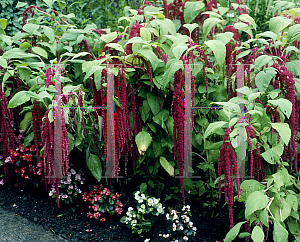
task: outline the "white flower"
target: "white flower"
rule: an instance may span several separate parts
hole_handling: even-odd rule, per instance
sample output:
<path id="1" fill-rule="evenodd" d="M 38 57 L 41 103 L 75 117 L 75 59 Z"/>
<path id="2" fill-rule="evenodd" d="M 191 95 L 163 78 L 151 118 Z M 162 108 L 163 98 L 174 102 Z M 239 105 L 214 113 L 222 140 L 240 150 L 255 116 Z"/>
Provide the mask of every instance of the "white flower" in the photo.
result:
<path id="1" fill-rule="evenodd" d="M 131 211 L 133 211 L 133 209 L 134 208 L 130 207 L 128 209 L 129 213 Z"/>
<path id="2" fill-rule="evenodd" d="M 193 226 L 193 222 L 189 222 L 189 226 L 192 227 Z"/>
<path id="3" fill-rule="evenodd" d="M 141 207 L 143 209 L 145 209 L 145 204 L 142 204 Z"/>
<path id="4" fill-rule="evenodd" d="M 178 219 L 178 215 L 176 213 L 173 218 L 173 220 L 177 220 Z"/>
<path id="5" fill-rule="evenodd" d="M 234 17 L 234 13 L 228 13 L 227 16 L 230 17 Z"/>
<path id="6" fill-rule="evenodd" d="M 153 197 L 154 205 L 158 203 L 160 201 L 158 199 L 154 198 Z"/>
<path id="7" fill-rule="evenodd" d="M 182 230 L 184 229 L 183 226 L 180 225 L 179 229 Z"/>
<path id="8" fill-rule="evenodd" d="M 149 242 L 151 240 L 149 239 L 145 239 L 144 242 Z"/>
<path id="9" fill-rule="evenodd" d="M 132 226 L 135 226 L 137 224 L 137 220 L 132 220 L 131 223 Z"/>
<path id="10" fill-rule="evenodd" d="M 185 236 L 182 238 L 186 241 L 189 239 L 187 238 L 189 237 Z"/>
<path id="11" fill-rule="evenodd" d="M 76 173 L 74 169 L 72 169 L 70 170 L 72 175 L 75 175 Z"/>
<path id="12" fill-rule="evenodd" d="M 195 227 L 193 227 L 193 230 L 196 231 L 198 229 Z"/>
<path id="13" fill-rule="evenodd" d="M 157 209 L 158 213 L 163 213 L 164 212 L 162 207 L 160 207 Z"/>
<path id="14" fill-rule="evenodd" d="M 152 198 L 150 198 L 146 201 L 148 201 L 148 205 L 151 206 L 152 206 L 154 202 Z"/>
<path id="15" fill-rule="evenodd" d="M 175 215 L 176 213 L 176 211 L 175 210 L 171 210 L 171 215 Z"/>
<path id="16" fill-rule="evenodd" d="M 143 199 L 138 199 L 138 203 L 143 203 Z"/>
<path id="17" fill-rule="evenodd" d="M 169 213 L 167 213 L 166 216 L 167 220 L 171 219 L 170 218 Z"/>

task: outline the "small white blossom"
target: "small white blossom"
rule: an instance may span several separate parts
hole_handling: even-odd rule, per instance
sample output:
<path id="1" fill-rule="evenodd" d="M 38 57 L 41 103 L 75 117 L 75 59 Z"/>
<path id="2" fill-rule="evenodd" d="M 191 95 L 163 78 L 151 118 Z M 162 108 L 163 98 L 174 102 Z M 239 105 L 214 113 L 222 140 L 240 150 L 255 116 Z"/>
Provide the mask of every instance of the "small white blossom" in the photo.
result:
<path id="1" fill-rule="evenodd" d="M 151 240 L 149 239 L 145 239 L 144 242 L 149 242 Z"/>
<path id="2" fill-rule="evenodd" d="M 182 238 L 186 241 L 189 239 L 187 238 L 189 237 L 185 236 Z"/>

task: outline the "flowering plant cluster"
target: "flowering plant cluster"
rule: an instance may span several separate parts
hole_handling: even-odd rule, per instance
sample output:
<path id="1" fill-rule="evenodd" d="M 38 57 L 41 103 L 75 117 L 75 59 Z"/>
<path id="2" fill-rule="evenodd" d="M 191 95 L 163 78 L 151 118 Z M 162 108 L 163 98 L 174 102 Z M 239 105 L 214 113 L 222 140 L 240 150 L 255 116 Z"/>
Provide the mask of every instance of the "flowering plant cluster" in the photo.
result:
<path id="1" fill-rule="evenodd" d="M 169 227 L 168 231 L 169 230 L 167 234 L 159 234 L 159 236 L 161 236 L 169 241 L 176 242 L 178 242 L 191 241 L 196 234 L 196 232 L 197 228 L 193 226 L 193 223 L 190 218 L 191 216 L 190 207 L 191 206 L 187 205 L 183 207 L 181 212 L 177 212 L 176 210 L 171 210 L 169 214 L 168 212 L 166 215 L 167 220 L 171 222 L 173 224 Z"/>
<path id="2" fill-rule="evenodd" d="M 144 232 L 148 232 L 150 230 L 156 219 L 160 214 L 164 214 L 164 208 L 163 208 L 161 203 L 159 203 L 160 198 L 151 197 L 147 196 L 139 191 L 135 192 L 134 197 L 137 202 L 137 211 L 136 211 L 131 207 L 129 207 L 127 213 L 126 211 L 126 216 L 122 217 L 120 222 L 125 223 L 132 231 L 132 233 L 137 233 L 142 236 Z"/>
<path id="3" fill-rule="evenodd" d="M 20 175 L 22 178 L 29 179 L 31 183 L 36 184 L 37 184 L 44 181 L 43 172 L 43 163 L 41 160 L 37 161 L 36 156 L 36 149 L 35 144 L 33 144 L 28 147 L 23 145 L 20 145 L 16 150 L 12 149 L 10 150 L 10 154 L 11 155 L 6 158 L 5 162 L 10 164 L 13 166 L 15 173 Z"/>
<path id="4" fill-rule="evenodd" d="M 89 192 L 85 192 L 83 196 L 83 200 L 89 204 L 88 207 L 90 210 L 88 214 L 87 213 L 87 217 L 97 219 L 95 220 L 103 221 L 101 222 L 106 221 L 106 217 L 105 217 L 108 213 L 111 217 L 112 216 L 116 213 L 120 215 L 122 215 L 121 214 L 123 210 L 123 205 L 119 200 L 121 194 L 117 193 L 112 193 L 109 189 L 105 188 L 104 189 L 101 183 L 100 186 L 95 185 L 93 190 Z"/>
<path id="5" fill-rule="evenodd" d="M 83 178 L 81 173 L 77 173 L 74 169 L 71 168 L 67 173 L 67 177 L 63 177 L 60 181 L 59 190 L 59 199 L 61 204 L 63 204 L 73 212 L 75 212 L 75 208 L 80 206 L 80 202 L 82 193 L 83 193 L 81 189 L 84 183 L 85 178 Z M 52 197 L 52 198 L 56 198 L 56 192 L 54 186 L 52 186 L 52 188 L 48 195 Z"/>

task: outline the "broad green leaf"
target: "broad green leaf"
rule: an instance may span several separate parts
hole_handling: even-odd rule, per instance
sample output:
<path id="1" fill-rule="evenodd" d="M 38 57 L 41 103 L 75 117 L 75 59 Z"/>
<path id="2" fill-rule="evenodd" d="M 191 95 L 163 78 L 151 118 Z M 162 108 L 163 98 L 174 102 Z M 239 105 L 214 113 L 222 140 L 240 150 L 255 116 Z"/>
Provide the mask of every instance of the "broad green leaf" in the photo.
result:
<path id="1" fill-rule="evenodd" d="M 25 132 L 30 125 L 32 118 L 32 112 L 27 112 L 25 115 L 23 120 L 21 121 L 20 126 L 20 130 L 23 130 Z"/>
<path id="2" fill-rule="evenodd" d="M 300 50 L 298 49 L 294 46 L 288 46 L 286 49 L 286 51 L 287 55 L 290 51 L 295 51 L 298 55 L 300 52 Z"/>
<path id="3" fill-rule="evenodd" d="M 2 56 L 2 58 L 7 59 L 7 60 L 9 59 L 18 58 L 16 59 L 21 58 L 25 58 L 23 59 L 28 58 L 37 57 L 36 55 L 28 53 L 26 53 L 22 50 L 18 48 L 15 48 L 11 49 L 5 52 Z"/>
<path id="4" fill-rule="evenodd" d="M 289 126 L 289 124 L 285 123 L 270 123 L 272 127 L 273 128 L 279 133 L 280 137 L 287 146 L 289 142 L 291 137 L 291 130 Z"/>
<path id="5" fill-rule="evenodd" d="M 110 43 L 105 46 L 107 46 L 115 49 L 119 51 L 124 52 L 124 49 L 120 44 L 116 43 Z"/>
<path id="6" fill-rule="evenodd" d="M 255 191 L 259 191 L 265 188 L 262 184 L 255 180 L 246 180 L 242 182 L 240 188 L 241 186 L 240 201 L 244 202 L 249 194 L 250 194 Z"/>
<path id="7" fill-rule="evenodd" d="M 203 24 L 203 38 L 205 39 L 209 33 L 212 29 L 214 27 L 218 24 L 222 22 L 223 21 L 217 18 L 209 18 L 205 20 Z"/>
<path id="8" fill-rule="evenodd" d="M 165 157 L 161 156 L 160 159 L 160 163 L 164 169 L 168 172 L 170 176 L 174 176 L 174 167 L 167 161 Z"/>
<path id="9" fill-rule="evenodd" d="M 43 48 L 39 47 L 32 47 L 32 51 L 36 54 L 37 54 L 47 59 L 48 57 L 47 53 Z"/>
<path id="10" fill-rule="evenodd" d="M 69 151 L 70 153 L 73 149 L 75 145 L 75 143 L 74 136 L 68 132 L 67 131 L 69 142 L 70 147 L 69 145 L 70 149 L 69 147 Z"/>
<path id="11" fill-rule="evenodd" d="M 240 222 L 238 223 L 226 234 L 224 242 L 230 242 L 234 240 L 238 234 L 240 230 L 240 227 L 245 223 L 247 222 L 245 220 L 244 222 Z"/>
<path id="12" fill-rule="evenodd" d="M 267 55 L 262 55 L 257 58 L 256 59 L 254 65 L 255 65 L 255 69 L 256 71 L 260 70 L 260 68 L 267 64 L 271 61 L 272 61 L 272 57 Z"/>
<path id="13" fill-rule="evenodd" d="M 55 34 L 53 29 L 46 26 L 43 26 L 44 33 L 48 38 L 50 41 L 50 43 L 53 43 L 55 40 Z"/>
<path id="14" fill-rule="evenodd" d="M 285 17 L 281 16 L 279 16 L 271 18 L 269 22 L 269 26 L 270 30 L 276 34 L 278 34 L 284 30 L 285 28 L 291 24 L 292 24 L 292 19 L 289 19 Z"/>
<path id="15" fill-rule="evenodd" d="M 194 31 L 193 30 L 197 28 L 198 26 L 199 28 L 199 24 L 195 23 L 191 24 L 184 24 L 183 27 L 187 28 L 189 30 L 190 34 Z"/>
<path id="16" fill-rule="evenodd" d="M 257 226 L 256 225 L 252 231 L 251 236 L 251 240 L 252 238 L 253 242 L 263 242 L 264 240 L 264 233 L 261 227 Z"/>
<path id="17" fill-rule="evenodd" d="M 247 197 L 245 207 L 246 207 L 245 212 L 245 218 L 247 219 L 256 211 L 260 209 L 263 209 L 268 205 L 269 199 L 263 192 L 264 191 L 256 191 L 254 192 L 253 192 Z"/>
<path id="18" fill-rule="evenodd" d="M 268 215 L 268 211 L 264 209 L 259 215 L 259 216 L 260 221 L 265 225 L 263 226 L 269 227 L 268 220 L 269 222 Z"/>
<path id="19" fill-rule="evenodd" d="M 153 151 L 155 155 L 155 158 L 157 158 L 161 156 L 164 152 L 167 149 L 164 147 L 162 147 L 161 141 L 162 137 L 160 136 L 155 136 L 153 139 L 152 145 Z"/>
<path id="20" fill-rule="evenodd" d="M 20 76 L 21 80 L 26 80 L 28 82 L 30 78 L 31 73 L 31 69 L 25 66 L 19 66 L 18 69 L 18 73 Z"/>
<path id="21" fill-rule="evenodd" d="M 286 198 L 286 201 L 291 207 L 294 211 L 298 211 L 298 200 L 296 196 L 292 194 L 289 194 L 289 192 Z"/>
<path id="22" fill-rule="evenodd" d="M 155 71 L 156 67 L 157 67 L 159 62 L 160 62 L 156 55 L 155 54 L 152 50 L 152 49 L 147 48 L 143 48 L 139 50 L 138 53 L 142 55 L 148 60 L 150 61 L 153 71 Z"/>
<path id="23" fill-rule="evenodd" d="M 162 127 L 166 132 L 168 131 L 166 126 L 165 123 L 168 119 L 169 115 L 169 111 L 167 110 L 161 110 L 158 114 L 153 117 L 153 121 Z"/>
<path id="24" fill-rule="evenodd" d="M 149 30 L 147 28 L 143 27 L 141 28 L 140 29 L 140 35 L 142 39 L 146 41 L 150 41 L 151 39 L 151 34 Z"/>
<path id="25" fill-rule="evenodd" d="M 6 30 L 7 24 L 7 19 L 0 19 L 0 29 L 4 30 L 5 28 Z"/>
<path id="26" fill-rule="evenodd" d="M 143 193 L 145 192 L 147 188 L 147 184 L 145 182 L 141 184 L 140 187 L 140 192 Z"/>
<path id="27" fill-rule="evenodd" d="M 17 2 L 16 8 L 20 8 L 25 6 L 26 5 L 28 4 L 26 2 L 22 2 L 18 1 L 18 4 Z"/>
<path id="28" fill-rule="evenodd" d="M 300 64 L 300 60 L 293 60 L 289 62 L 286 62 L 286 66 L 290 72 L 294 74 L 296 76 L 300 76 L 300 67 L 299 69 Z"/>
<path id="29" fill-rule="evenodd" d="M 226 45 L 231 40 L 234 34 L 231 32 L 224 32 L 226 33 L 222 33 L 216 34 L 215 38 L 217 38 L 215 39 L 221 41 Z"/>
<path id="30" fill-rule="evenodd" d="M 42 0 L 49 6 L 47 7 L 52 8 L 53 0 Z"/>
<path id="31" fill-rule="evenodd" d="M 150 134 L 144 131 L 141 131 L 136 135 L 135 140 L 138 150 L 141 155 L 144 155 L 146 151 L 150 145 L 152 140 L 152 138 Z"/>
<path id="32" fill-rule="evenodd" d="M 274 174 L 272 176 L 274 181 L 274 185 L 275 189 L 280 189 L 278 188 L 285 186 L 283 185 L 288 185 L 290 182 L 290 176 L 287 170 L 287 169 L 283 168 L 285 169 L 282 169 L 278 171 Z"/>
<path id="33" fill-rule="evenodd" d="M 243 232 L 239 234 L 239 238 L 242 238 L 240 239 L 247 237 L 251 235 L 251 234 L 247 232 Z"/>
<path id="34" fill-rule="evenodd" d="M 273 238 L 274 242 L 287 242 L 288 240 L 288 231 L 279 223 L 281 222 L 275 221 L 274 223 Z"/>
<path id="35" fill-rule="evenodd" d="M 178 45 L 172 49 L 172 51 L 176 59 L 179 60 L 182 55 L 188 47 L 183 45 Z"/>
<path id="36" fill-rule="evenodd" d="M 295 41 L 298 41 L 299 43 L 300 39 L 300 24 L 295 24 L 297 25 L 294 25 L 289 28 L 287 37 L 289 42 L 291 43 Z"/>
<path id="37" fill-rule="evenodd" d="M 225 61 L 226 53 L 226 49 L 225 45 L 222 41 L 216 40 L 209 40 L 204 42 L 213 52 L 218 64 L 219 64 L 220 69 L 221 69 Z"/>
<path id="38" fill-rule="evenodd" d="M 208 127 L 205 132 L 204 136 L 205 140 L 207 137 L 213 133 L 214 133 L 219 130 L 222 126 L 228 123 L 229 122 L 221 121 L 217 121 L 219 122 L 210 123 Z"/>
<path id="39" fill-rule="evenodd" d="M 248 23 L 253 26 L 255 30 L 256 29 L 256 25 L 255 21 L 252 17 L 247 14 L 242 14 L 237 18 L 244 22 Z"/>
<path id="40" fill-rule="evenodd" d="M 157 95 L 156 95 L 152 92 L 148 92 L 147 95 L 147 100 L 151 110 L 153 114 L 153 115 L 157 115 L 160 111 L 160 107 L 159 102 Z"/>
<path id="41" fill-rule="evenodd" d="M 102 168 L 100 159 L 96 155 L 92 154 L 90 154 L 90 156 L 88 160 L 87 161 L 87 165 L 89 169 L 98 182 L 101 180 L 102 172 Z"/>
<path id="42" fill-rule="evenodd" d="M 184 6 L 184 19 L 185 23 L 189 24 L 190 23 L 198 16 L 201 10 L 201 9 L 205 7 L 205 4 L 203 2 L 199 1 L 195 2 L 186 2 Z"/>
<path id="43" fill-rule="evenodd" d="M 38 30 L 40 26 L 36 24 L 27 23 L 27 25 L 26 23 L 23 27 L 23 30 L 31 35 L 35 34 L 39 34 Z"/>
<path id="44" fill-rule="evenodd" d="M 274 33 L 270 31 L 268 31 L 255 35 L 259 37 L 261 36 L 264 37 L 268 37 L 271 38 L 275 43 L 275 41 L 277 38 L 277 34 Z"/>
<path id="45" fill-rule="evenodd" d="M 269 103 L 276 107 L 277 105 L 279 109 L 285 114 L 287 118 L 290 118 L 290 116 L 292 112 L 292 104 L 289 100 L 281 98 L 280 99 L 274 100 L 268 100 L 268 104 Z"/>
<path id="46" fill-rule="evenodd" d="M 28 146 L 34 139 L 34 133 L 32 132 L 26 136 L 24 140 L 24 146 Z"/>
<path id="47" fill-rule="evenodd" d="M 267 89 L 269 85 L 271 80 L 275 77 L 277 72 L 276 72 L 275 68 L 266 68 L 266 69 L 261 71 L 256 75 L 255 79 L 255 83 L 257 87 L 260 92 L 265 92 Z"/>
<path id="48" fill-rule="evenodd" d="M 170 81 L 171 83 L 174 76 L 175 72 L 183 67 L 183 62 L 180 60 L 173 59 L 169 61 L 168 62 L 166 66 L 166 70 L 164 74 L 159 81 L 162 87 L 165 88 L 166 88 Z"/>
<path id="49" fill-rule="evenodd" d="M 283 153 L 284 148 L 283 144 L 278 144 L 278 145 L 269 149 L 260 155 L 269 163 L 272 164 L 276 164 L 277 160 L 278 162 L 280 158 Z"/>
<path id="50" fill-rule="evenodd" d="M 30 100 L 30 96 L 28 94 L 27 96 L 27 91 L 19 91 L 21 92 L 17 92 L 12 98 L 9 102 L 8 104 L 8 108 L 14 108 Z"/>
<path id="51" fill-rule="evenodd" d="M 8 61 L 0 56 L 0 66 L 3 68 L 7 68 L 8 67 L 7 62 Z"/>

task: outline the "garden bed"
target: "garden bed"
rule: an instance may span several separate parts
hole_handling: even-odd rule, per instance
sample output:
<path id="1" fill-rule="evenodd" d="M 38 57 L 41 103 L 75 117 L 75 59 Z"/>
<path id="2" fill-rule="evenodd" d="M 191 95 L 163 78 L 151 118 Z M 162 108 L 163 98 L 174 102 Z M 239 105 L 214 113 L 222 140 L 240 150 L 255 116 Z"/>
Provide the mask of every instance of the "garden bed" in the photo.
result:
<path id="1" fill-rule="evenodd" d="M 11 211 L 17 215 L 24 217 L 30 221 L 43 227 L 46 231 L 50 231 L 55 234 L 69 241 L 129 241 L 143 241 L 143 239 L 132 236 L 131 232 L 127 229 L 125 225 L 119 222 L 120 216 L 114 218 L 102 223 L 93 221 L 86 217 L 86 211 L 83 207 L 75 213 L 66 212 L 62 209 L 58 209 L 54 199 L 50 198 L 44 188 L 34 187 L 25 187 L 23 188 L 1 188 L 0 193 L 0 207 L 8 211 Z M 222 241 L 228 231 L 229 223 L 227 217 L 218 215 L 214 218 L 208 214 L 204 214 L 204 211 L 191 204 L 194 225 L 198 230 L 194 241 L 205 241 L 209 242 Z M 162 215 L 150 231 L 146 234 L 146 238 L 150 238 L 150 241 L 166 241 L 159 237 L 159 233 L 166 233 L 166 229 L 164 225 L 166 221 Z M 131 206 L 130 202 L 123 200 L 124 204 L 124 211 L 127 211 L 128 206 Z"/>

